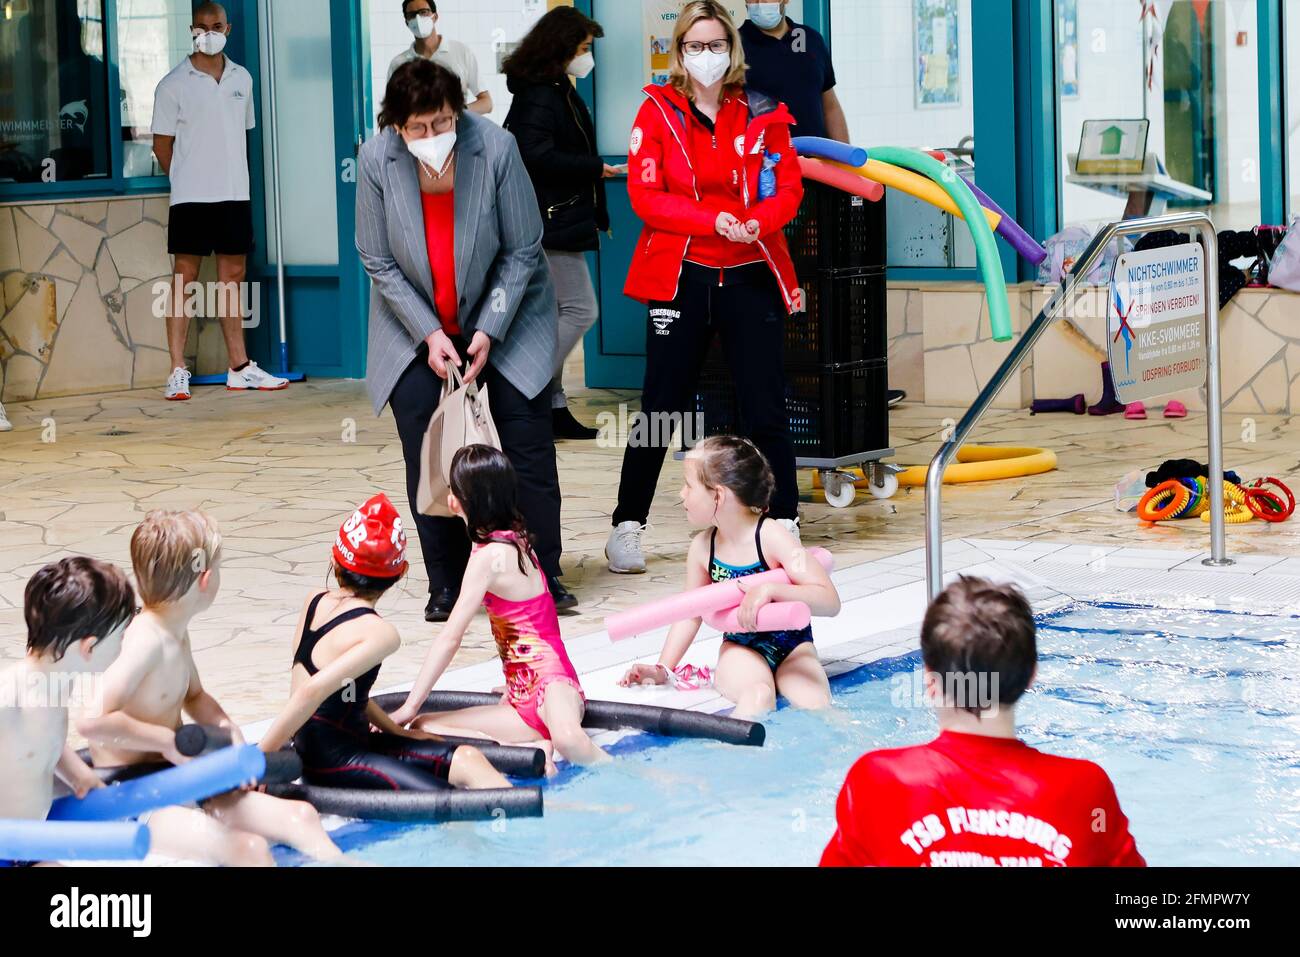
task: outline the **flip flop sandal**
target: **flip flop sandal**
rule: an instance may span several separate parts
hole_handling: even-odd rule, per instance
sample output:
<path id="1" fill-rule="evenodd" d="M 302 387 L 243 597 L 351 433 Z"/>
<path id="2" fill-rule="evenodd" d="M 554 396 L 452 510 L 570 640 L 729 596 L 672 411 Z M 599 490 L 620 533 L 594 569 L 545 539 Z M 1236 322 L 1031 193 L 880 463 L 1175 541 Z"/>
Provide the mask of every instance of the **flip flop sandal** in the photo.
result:
<path id="1" fill-rule="evenodd" d="M 1172 400 L 1167 403 L 1163 414 L 1166 419 L 1178 419 L 1187 417 L 1187 409 L 1183 403 L 1177 400 Z"/>
<path id="2" fill-rule="evenodd" d="M 1124 412 L 1124 418 L 1130 420 L 1143 420 L 1147 419 L 1147 413 L 1143 402 L 1134 402 L 1127 405 Z"/>

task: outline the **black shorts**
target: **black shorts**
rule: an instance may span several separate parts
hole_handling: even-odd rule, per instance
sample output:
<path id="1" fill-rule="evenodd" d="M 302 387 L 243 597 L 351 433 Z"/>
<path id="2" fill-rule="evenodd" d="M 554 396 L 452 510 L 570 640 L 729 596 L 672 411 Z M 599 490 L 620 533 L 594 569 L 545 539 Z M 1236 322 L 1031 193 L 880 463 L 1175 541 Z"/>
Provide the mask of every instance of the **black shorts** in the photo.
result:
<path id="1" fill-rule="evenodd" d="M 169 215 L 168 252 L 172 254 L 203 256 L 213 255 L 248 255 L 254 246 L 251 201 L 230 201 L 212 203 L 184 203 L 171 206 Z"/>

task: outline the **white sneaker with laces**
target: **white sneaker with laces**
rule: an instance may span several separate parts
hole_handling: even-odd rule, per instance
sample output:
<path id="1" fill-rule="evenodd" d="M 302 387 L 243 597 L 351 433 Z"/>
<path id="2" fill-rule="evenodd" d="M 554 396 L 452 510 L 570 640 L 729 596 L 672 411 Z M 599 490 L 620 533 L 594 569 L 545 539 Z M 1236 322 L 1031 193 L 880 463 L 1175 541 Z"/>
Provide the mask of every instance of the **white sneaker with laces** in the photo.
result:
<path id="1" fill-rule="evenodd" d="M 191 374 L 185 367 L 177 367 L 172 371 L 165 388 L 165 398 L 170 401 L 182 401 L 191 399 L 190 383 Z"/>
<path id="2" fill-rule="evenodd" d="M 642 536 L 646 526 L 633 521 L 627 521 L 621 523 L 612 529 L 605 548 L 605 553 L 610 571 L 617 574 L 640 574 L 645 572 L 646 568 L 642 545 Z"/>
<path id="3" fill-rule="evenodd" d="M 13 427 L 6 414 L 3 404 L 0 402 L 0 432 L 4 432 L 11 431 Z"/>
<path id="4" fill-rule="evenodd" d="M 778 523 L 795 538 L 796 542 L 801 542 L 801 536 L 799 518 L 793 519 L 777 519 Z"/>
<path id="5" fill-rule="evenodd" d="M 232 369 L 228 370 L 227 391 L 257 390 L 264 391 L 275 391 L 287 388 L 288 384 L 287 379 L 274 376 L 260 369 L 256 362 L 250 361 L 246 367 L 238 372 Z"/>

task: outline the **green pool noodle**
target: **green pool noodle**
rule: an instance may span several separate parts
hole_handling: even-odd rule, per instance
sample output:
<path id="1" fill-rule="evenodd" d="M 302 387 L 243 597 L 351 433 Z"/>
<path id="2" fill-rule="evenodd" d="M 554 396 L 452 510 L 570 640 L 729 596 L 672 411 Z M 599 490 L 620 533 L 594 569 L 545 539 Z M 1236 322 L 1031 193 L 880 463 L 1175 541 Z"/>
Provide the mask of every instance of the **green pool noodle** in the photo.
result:
<path id="1" fill-rule="evenodd" d="M 976 249 L 977 261 L 986 290 L 992 335 L 995 341 L 1004 342 L 1013 338 L 1013 334 L 1004 274 L 993 231 L 984 215 L 983 208 L 964 181 L 943 163 L 922 151 L 897 147 L 876 147 L 869 150 L 871 158 L 917 172 L 933 180 L 950 195 L 964 216 Z"/>

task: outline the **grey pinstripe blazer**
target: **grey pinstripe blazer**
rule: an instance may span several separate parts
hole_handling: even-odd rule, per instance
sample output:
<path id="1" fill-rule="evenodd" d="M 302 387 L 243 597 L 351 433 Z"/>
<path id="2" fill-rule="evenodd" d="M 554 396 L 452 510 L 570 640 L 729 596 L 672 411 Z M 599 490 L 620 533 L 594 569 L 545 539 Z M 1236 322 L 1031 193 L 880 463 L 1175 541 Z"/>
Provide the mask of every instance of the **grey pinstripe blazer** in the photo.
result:
<path id="1" fill-rule="evenodd" d="M 460 116 L 457 127 L 454 215 L 455 223 L 454 251 L 459 305 L 457 323 L 467 338 L 479 330 L 493 339 L 489 363 L 530 399 L 551 381 L 557 332 L 557 303 L 541 245 L 543 227 L 534 191 L 512 135 L 489 121 L 467 111 Z M 434 308 L 433 282 L 425 235 L 417 166 L 400 135 L 390 127 L 365 143 L 360 151 L 356 211 L 356 246 L 371 281 L 366 385 L 376 414 L 381 414 L 393 389 L 424 339 L 442 326 Z"/>

